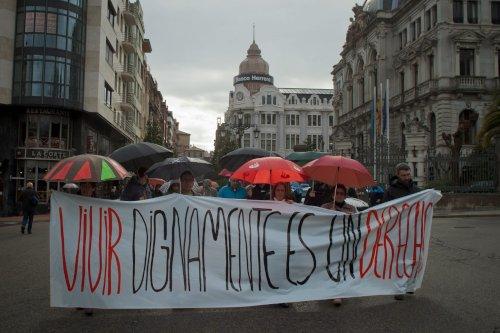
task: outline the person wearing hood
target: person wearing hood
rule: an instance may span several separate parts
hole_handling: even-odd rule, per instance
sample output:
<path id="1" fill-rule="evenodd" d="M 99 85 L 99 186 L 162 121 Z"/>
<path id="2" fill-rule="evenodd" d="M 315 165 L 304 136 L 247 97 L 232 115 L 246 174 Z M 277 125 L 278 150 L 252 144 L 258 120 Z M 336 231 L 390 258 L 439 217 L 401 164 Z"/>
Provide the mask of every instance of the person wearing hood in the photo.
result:
<path id="1" fill-rule="evenodd" d="M 386 202 L 416 193 L 420 191 L 415 182 L 411 178 L 411 170 L 409 166 L 405 163 L 399 163 L 396 167 L 396 176 L 391 181 L 390 185 L 385 193 L 383 202 Z"/>

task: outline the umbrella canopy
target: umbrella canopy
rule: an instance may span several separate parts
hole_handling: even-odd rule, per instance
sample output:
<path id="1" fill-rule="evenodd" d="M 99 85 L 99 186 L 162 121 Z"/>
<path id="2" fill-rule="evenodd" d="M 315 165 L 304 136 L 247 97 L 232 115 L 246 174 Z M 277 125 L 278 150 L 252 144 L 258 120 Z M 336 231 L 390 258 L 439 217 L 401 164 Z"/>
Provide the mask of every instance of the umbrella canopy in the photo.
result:
<path id="1" fill-rule="evenodd" d="M 225 155 L 221 158 L 219 163 L 221 168 L 226 169 L 229 171 L 234 171 L 247 162 L 253 159 L 262 157 L 279 156 L 278 154 L 261 149 L 255 148 L 239 148 Z"/>
<path id="2" fill-rule="evenodd" d="M 185 157 L 181 157 L 177 158 L 168 158 L 160 162 L 156 163 L 149 168 L 146 173 L 149 177 L 160 178 L 166 180 L 174 179 L 178 179 L 183 172 L 188 171 L 192 173 L 194 177 L 201 177 L 209 173 L 213 172 L 213 168 L 212 164 L 202 159 Z"/>
<path id="3" fill-rule="evenodd" d="M 304 173 L 313 180 L 319 181 L 329 185 L 334 186 L 340 183 L 348 187 L 361 187 L 373 185 L 375 183 L 370 173 L 362 164 L 355 160 L 340 156 L 334 156 L 326 155 L 303 166 Z"/>
<path id="4" fill-rule="evenodd" d="M 65 189 L 79 189 L 79 186 L 77 184 L 73 183 L 69 183 L 65 184 L 62 188 Z"/>
<path id="5" fill-rule="evenodd" d="M 140 142 L 138 143 L 130 144 L 114 151 L 110 156 L 110 157 L 118 162 L 128 170 L 136 172 L 141 167 L 148 168 L 155 163 L 160 162 L 166 158 L 173 155 L 172 151 L 164 147 L 157 144 L 146 142 Z"/>
<path id="6" fill-rule="evenodd" d="M 345 200 L 346 203 L 357 208 L 358 209 L 364 209 L 369 207 L 369 204 L 364 201 L 360 199 L 348 197 Z"/>
<path id="7" fill-rule="evenodd" d="M 121 180 L 128 176 L 128 172 L 116 161 L 108 157 L 97 155 L 83 154 L 64 159 L 59 162 L 45 175 L 44 180 L 52 182 L 71 182 L 75 183 L 80 182 L 99 182 Z"/>
<path id="8" fill-rule="evenodd" d="M 165 180 L 158 178 L 149 178 L 148 181 L 149 185 L 152 185 L 150 186 L 156 187 L 158 185 L 163 185 L 165 182 Z"/>
<path id="9" fill-rule="evenodd" d="M 301 166 L 325 155 L 327 155 L 327 153 L 323 152 L 307 151 L 309 152 L 294 152 L 285 157 L 287 158 L 285 159 L 292 161 Z"/>
<path id="10" fill-rule="evenodd" d="M 226 169 L 223 169 L 223 171 L 222 169 L 218 175 L 224 177 L 232 177 L 230 176 L 234 173 Z"/>
<path id="11" fill-rule="evenodd" d="M 264 157 L 251 160 L 242 165 L 241 167 L 232 174 L 231 179 L 242 180 L 254 184 L 269 184 L 274 185 L 278 183 L 301 182 L 305 181 L 305 176 L 303 170 L 293 162 L 284 159 L 280 157 Z"/>

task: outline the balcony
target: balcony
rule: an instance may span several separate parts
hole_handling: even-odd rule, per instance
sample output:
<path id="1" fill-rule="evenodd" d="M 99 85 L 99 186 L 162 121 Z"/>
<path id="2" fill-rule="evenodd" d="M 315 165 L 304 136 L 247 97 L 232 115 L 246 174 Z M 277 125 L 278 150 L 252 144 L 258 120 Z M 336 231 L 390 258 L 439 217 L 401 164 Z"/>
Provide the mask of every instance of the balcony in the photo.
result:
<path id="1" fill-rule="evenodd" d="M 485 80 L 486 82 L 485 77 L 469 76 L 459 76 L 454 78 L 454 85 L 455 89 L 462 91 L 481 91 L 486 89 Z"/>
<path id="2" fill-rule="evenodd" d="M 408 102 L 414 100 L 416 96 L 415 95 L 416 88 L 412 88 L 406 91 L 405 90 L 404 97 L 404 102 Z"/>
<path id="3" fill-rule="evenodd" d="M 121 97 L 122 98 L 117 97 L 116 104 L 117 102 L 119 108 L 126 113 L 133 112 L 134 112 L 135 108 L 135 97 L 133 93 L 129 92 L 124 92 Z"/>
<path id="4" fill-rule="evenodd" d="M 130 63 L 126 64 L 117 66 L 117 71 L 125 82 L 129 82 L 133 81 L 135 77 L 136 69 L 134 65 Z"/>
<path id="5" fill-rule="evenodd" d="M 142 9 L 140 5 L 139 1 L 137 1 L 132 3 L 127 0 L 125 8 L 123 12 L 123 16 L 125 20 L 125 22 L 129 25 L 135 25 L 139 26 L 144 30 L 143 20 L 142 13 Z"/>
<path id="6" fill-rule="evenodd" d="M 138 37 L 134 34 L 129 32 L 121 34 L 122 40 L 122 45 L 125 52 L 130 53 L 134 52 L 139 46 L 139 41 Z"/>

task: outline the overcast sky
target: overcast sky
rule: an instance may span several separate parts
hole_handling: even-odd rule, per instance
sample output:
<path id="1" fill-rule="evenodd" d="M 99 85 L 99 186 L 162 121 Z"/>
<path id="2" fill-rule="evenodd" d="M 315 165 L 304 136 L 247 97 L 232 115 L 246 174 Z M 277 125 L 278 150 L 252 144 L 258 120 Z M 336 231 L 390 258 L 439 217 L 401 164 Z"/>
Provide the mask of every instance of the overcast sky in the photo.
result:
<path id="1" fill-rule="evenodd" d="M 263 58 L 269 63 L 270 72 L 277 87 L 318 88 L 332 88 L 331 69 L 338 60 L 355 1 L 341 0 L 142 0 L 146 33 L 152 44 L 153 52 L 148 55 L 148 61 L 164 98 L 180 124 L 180 129 L 191 134 L 191 143 L 208 151 L 212 150 L 218 116 L 222 117 L 228 105 L 228 94 L 232 87 L 233 76 L 237 75 L 240 62 L 245 59 L 247 50 L 252 41 L 252 23 L 256 24 L 256 42 L 261 49 Z"/>

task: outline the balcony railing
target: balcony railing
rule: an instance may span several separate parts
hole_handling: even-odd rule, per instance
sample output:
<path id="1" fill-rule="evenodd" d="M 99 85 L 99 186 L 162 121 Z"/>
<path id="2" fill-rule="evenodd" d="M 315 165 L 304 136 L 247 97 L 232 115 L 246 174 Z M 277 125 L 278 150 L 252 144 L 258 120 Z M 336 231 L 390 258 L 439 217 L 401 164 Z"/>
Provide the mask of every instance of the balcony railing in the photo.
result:
<path id="1" fill-rule="evenodd" d="M 461 90 L 482 90 L 486 88 L 485 83 L 485 77 L 471 76 L 459 76 L 455 78 L 455 88 Z"/>
<path id="2" fill-rule="evenodd" d="M 139 25 L 143 29 L 144 29 L 143 20 L 142 10 L 141 10 L 139 1 L 138 1 L 131 3 L 131 2 L 127 0 L 126 3 L 125 9 L 123 14 L 128 24 L 135 24 Z"/>

